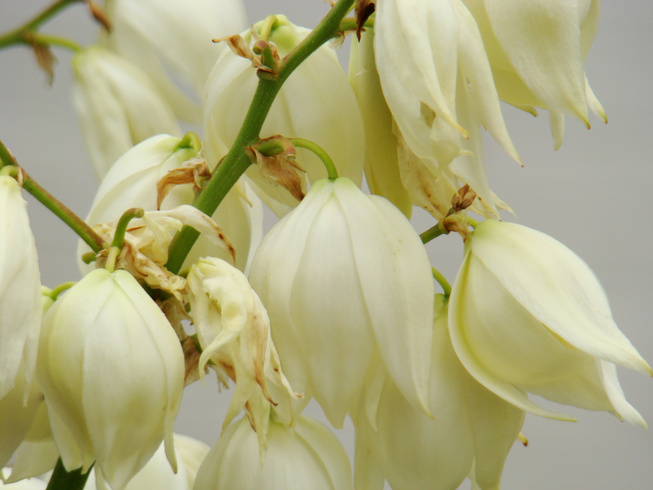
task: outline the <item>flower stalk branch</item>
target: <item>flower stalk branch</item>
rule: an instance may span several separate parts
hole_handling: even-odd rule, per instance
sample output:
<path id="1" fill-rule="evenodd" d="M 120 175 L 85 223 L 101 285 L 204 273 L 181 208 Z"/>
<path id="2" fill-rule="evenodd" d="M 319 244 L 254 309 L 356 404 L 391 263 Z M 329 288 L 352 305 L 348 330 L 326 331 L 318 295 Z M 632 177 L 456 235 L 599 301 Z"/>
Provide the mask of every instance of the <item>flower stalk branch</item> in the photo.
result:
<path id="1" fill-rule="evenodd" d="M 5 167 L 10 165 L 16 167 L 20 173 L 17 177 L 21 183 L 23 188 L 28 192 L 60 219 L 88 244 L 94 252 L 98 252 L 106 247 L 102 238 L 87 224 L 69 208 L 34 180 L 23 168 L 19 166 L 15 158 L 3 143 L 0 140 L 0 167 Z"/>
<path id="2" fill-rule="evenodd" d="M 52 4 L 23 25 L 1 36 L 0 37 L 0 49 L 19 44 L 32 44 L 30 38 L 34 41 L 63 46 L 70 48 L 75 44 L 65 39 L 66 43 L 61 43 L 62 38 L 58 38 L 51 36 L 44 36 L 38 35 L 34 32 L 42 25 L 64 9 L 76 3 L 85 3 L 86 0 L 59 0 Z M 41 36 L 43 40 L 37 38 Z"/>

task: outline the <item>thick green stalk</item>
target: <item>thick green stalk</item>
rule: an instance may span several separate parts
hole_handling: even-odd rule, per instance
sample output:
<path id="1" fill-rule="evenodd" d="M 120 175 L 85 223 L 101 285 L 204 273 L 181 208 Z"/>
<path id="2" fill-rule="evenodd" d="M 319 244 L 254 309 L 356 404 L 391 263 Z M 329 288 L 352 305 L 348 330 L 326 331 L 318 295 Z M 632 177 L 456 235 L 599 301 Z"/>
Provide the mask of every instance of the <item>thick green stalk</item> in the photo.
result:
<path id="1" fill-rule="evenodd" d="M 90 472 L 90 470 L 83 475 L 80 468 L 67 473 L 60 458 L 56 465 L 47 487 L 46 490 L 81 490 L 84 488 Z"/>
<path id="2" fill-rule="evenodd" d="M 296 68 L 315 51 L 339 32 L 341 21 L 353 6 L 355 0 L 339 0 L 315 29 L 290 53 L 280 63 L 275 76 L 261 76 L 257 89 L 240 131 L 229 152 L 218 167 L 211 179 L 192 205 L 211 216 L 228 192 L 235 184 L 252 162 L 245 149 L 256 142 L 259 138 L 260 131 L 275 98 L 285 81 Z M 171 244 L 167 268 L 175 274 L 179 271 L 186 257 L 199 235 L 197 231 L 189 227 L 183 227 Z"/>

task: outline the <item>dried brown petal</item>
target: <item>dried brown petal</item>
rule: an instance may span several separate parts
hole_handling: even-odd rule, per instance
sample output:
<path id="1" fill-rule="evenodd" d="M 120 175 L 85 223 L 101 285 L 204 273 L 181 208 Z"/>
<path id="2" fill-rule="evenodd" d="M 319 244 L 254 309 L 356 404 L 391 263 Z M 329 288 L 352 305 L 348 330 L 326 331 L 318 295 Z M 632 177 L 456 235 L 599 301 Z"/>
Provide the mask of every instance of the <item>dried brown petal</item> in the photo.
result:
<path id="1" fill-rule="evenodd" d="M 162 202 L 168 194 L 175 186 L 192 183 L 194 184 L 194 190 L 198 193 L 201 189 L 202 181 L 211 177 L 211 173 L 204 159 L 198 159 L 187 162 L 181 167 L 171 170 L 157 182 L 157 210 L 160 210 Z"/>
<path id="2" fill-rule="evenodd" d="M 375 10 L 375 0 L 357 0 L 355 9 L 356 21 L 357 25 L 356 34 L 359 42 L 361 38 L 361 33 L 364 29 L 364 25 L 367 20 L 370 16 Z"/>

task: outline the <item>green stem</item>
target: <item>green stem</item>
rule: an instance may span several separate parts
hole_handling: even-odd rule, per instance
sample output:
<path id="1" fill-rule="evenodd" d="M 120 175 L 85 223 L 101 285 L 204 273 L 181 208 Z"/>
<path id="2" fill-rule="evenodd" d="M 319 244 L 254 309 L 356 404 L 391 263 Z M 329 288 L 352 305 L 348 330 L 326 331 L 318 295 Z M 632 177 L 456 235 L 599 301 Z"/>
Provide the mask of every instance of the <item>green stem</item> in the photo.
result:
<path id="1" fill-rule="evenodd" d="M 335 166 L 331 158 L 323 148 L 317 144 L 309 140 L 301 138 L 290 138 L 290 142 L 296 147 L 308 149 L 320 158 L 326 168 L 329 180 L 334 180 L 339 177 Z"/>
<path id="2" fill-rule="evenodd" d="M 68 472 L 64 467 L 61 459 L 58 459 L 57 463 L 47 486 L 47 490 L 82 490 L 85 486 L 87 480 L 91 469 L 82 475 L 81 468 Z"/>
<path id="3" fill-rule="evenodd" d="M 468 216 L 464 216 L 464 221 L 469 225 L 473 227 L 474 229 L 478 227 L 479 223 L 478 221 Z"/>
<path id="4" fill-rule="evenodd" d="M 196 199 L 193 205 L 208 215 L 212 215 L 228 192 L 235 184 L 251 163 L 246 148 L 258 141 L 260 131 L 275 98 L 285 81 L 296 68 L 311 54 L 337 34 L 342 20 L 353 6 L 355 0 L 339 0 L 320 23 L 279 65 L 276 78 L 260 77 L 257 89 L 242 126 L 230 150 L 216 170 L 204 189 Z M 186 226 L 177 235 L 171 244 L 167 268 L 175 274 L 179 271 L 188 253 L 199 235 L 195 229 Z"/>
<path id="5" fill-rule="evenodd" d="M 144 214 L 143 209 L 139 208 L 131 208 L 124 212 L 119 220 L 115 231 L 113 240 L 111 246 L 121 250 L 124 244 L 125 234 L 127 230 L 129 224 L 132 219 L 137 218 L 142 218 Z"/>
<path id="6" fill-rule="evenodd" d="M 433 277 L 440 285 L 442 287 L 445 298 L 449 297 L 451 293 L 451 289 L 452 289 L 450 284 L 444 276 L 443 274 L 433 267 L 432 268 L 432 273 Z"/>
<path id="7" fill-rule="evenodd" d="M 343 19 L 340 24 L 339 33 L 345 33 L 349 31 L 355 31 L 357 28 L 357 22 L 356 18 L 350 17 Z M 369 29 L 373 29 L 375 24 L 375 17 L 369 17 L 364 24 L 364 28 Z"/>
<path id="8" fill-rule="evenodd" d="M 28 39 L 39 44 L 51 45 L 61 47 L 69 50 L 75 52 L 80 52 L 83 48 L 81 45 L 70 39 L 58 36 L 54 36 L 45 34 L 37 33 L 31 33 L 29 37 L 25 37 L 25 44 L 32 44 Z"/>
<path id="9" fill-rule="evenodd" d="M 45 9 L 23 25 L 5 34 L 0 36 L 0 49 L 13 45 L 25 43 L 25 34 L 36 30 L 42 25 L 62 10 L 71 5 L 77 3 L 81 3 L 85 0 L 58 0 Z"/>
<path id="10" fill-rule="evenodd" d="M 60 219 L 80 237 L 94 252 L 98 252 L 106 247 L 103 239 L 87 224 L 69 208 L 57 199 L 26 173 L 23 168 L 23 188 L 27 191 Z"/>
<path id="11" fill-rule="evenodd" d="M 0 168 L 10 165 L 16 167 L 21 174 L 20 178 L 24 189 L 28 192 L 58 217 L 89 245 L 94 252 L 98 252 L 106 247 L 102 238 L 88 225 L 77 215 L 36 182 L 23 168 L 18 165 L 15 158 L 1 140 L 0 143 Z"/>
<path id="12" fill-rule="evenodd" d="M 278 17 L 275 15 L 269 15 L 264 21 L 259 34 L 261 39 L 268 42 L 272 31 L 279 23 Z"/>
<path id="13" fill-rule="evenodd" d="M 69 289 L 76 284 L 76 281 L 71 281 L 69 282 L 65 282 L 60 284 L 49 292 L 48 296 L 53 300 L 56 301 L 61 293 Z"/>
<path id="14" fill-rule="evenodd" d="M 437 224 L 420 234 L 420 238 L 423 244 L 425 244 L 438 237 L 445 234 L 448 234 L 449 232 L 445 227 L 443 222 L 441 221 L 437 223 Z"/>

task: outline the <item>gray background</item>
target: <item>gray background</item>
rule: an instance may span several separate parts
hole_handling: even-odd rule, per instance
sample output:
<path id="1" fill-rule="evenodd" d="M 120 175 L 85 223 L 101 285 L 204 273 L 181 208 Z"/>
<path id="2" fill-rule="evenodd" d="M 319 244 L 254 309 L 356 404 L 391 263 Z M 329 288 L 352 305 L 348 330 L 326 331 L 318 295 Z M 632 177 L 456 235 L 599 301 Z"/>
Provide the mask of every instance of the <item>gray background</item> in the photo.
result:
<path id="1" fill-rule="evenodd" d="M 649 1 L 625 0 L 604 2 L 600 29 L 588 60 L 587 71 L 591 85 L 607 111 L 610 122 L 607 127 L 594 118 L 591 132 L 578 121 L 568 120 L 566 141 L 558 152 L 553 151 L 545 113 L 538 119 L 504 106 L 508 128 L 526 166 L 521 169 L 488 140 L 487 158 L 493 190 L 515 208 L 520 223 L 542 230 L 568 245 L 590 264 L 606 288 L 617 324 L 651 364 L 653 360 L 653 280 L 652 234 L 650 217 L 653 137 L 651 119 L 653 100 L 651 93 L 653 34 L 651 28 L 653 5 Z M 85 217 L 98 184 L 86 159 L 78 125 L 70 105 L 70 55 L 58 49 L 55 83 L 50 88 L 26 48 L 14 48 L 0 52 L 0 137 L 32 175 L 79 214 Z M 531 442 L 527 449 L 516 443 L 505 467 L 503 489 L 653 489 L 653 432 L 624 424 L 608 414 L 569 409 L 580 422 L 564 423 L 527 416 L 524 432 Z M 79 278 L 75 262 L 76 237 L 38 204 L 31 201 L 29 209 L 38 244 L 43 282 L 49 286 Z M 176 429 L 212 444 L 217 435 L 231 393 L 218 394 L 214 383 L 189 387 Z M 308 28 L 315 25 L 328 8 L 321 0 L 244 0 L 252 23 L 271 13 L 283 13 Z M 82 43 L 92 43 L 97 31 L 82 7 L 73 7 L 48 26 L 43 32 L 66 34 Z M 639 374 L 620 369 L 620 379 L 628 400 L 653 424 L 653 381 Z M 428 246 L 433 263 L 453 281 L 462 250 L 458 238 L 443 237 Z M 42 0 L 0 0 L 0 33 L 16 26 L 48 3 Z M 350 455 L 353 450 L 352 427 L 337 432 Z M 425 229 L 429 221 L 416 224 L 419 231 Z M 320 408 L 312 407 L 311 413 L 320 416 Z"/>

